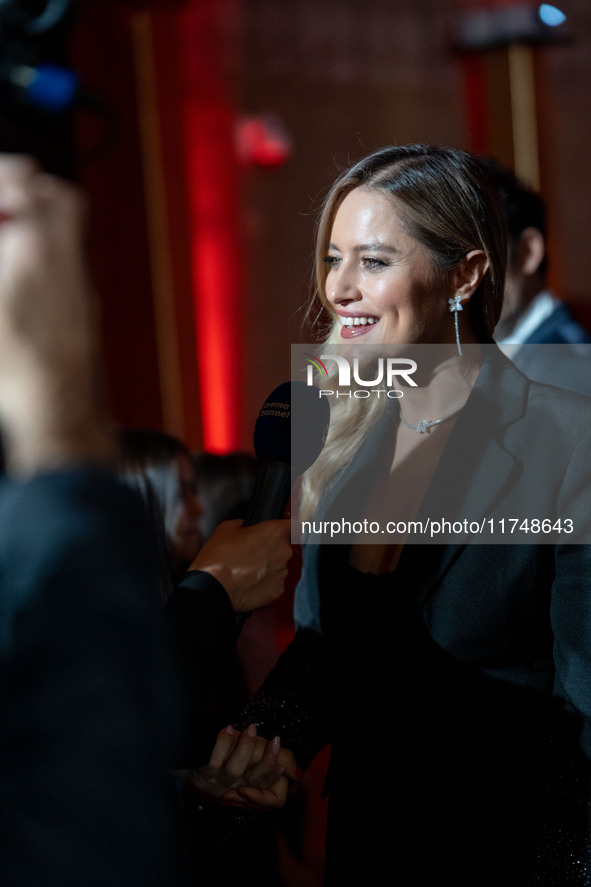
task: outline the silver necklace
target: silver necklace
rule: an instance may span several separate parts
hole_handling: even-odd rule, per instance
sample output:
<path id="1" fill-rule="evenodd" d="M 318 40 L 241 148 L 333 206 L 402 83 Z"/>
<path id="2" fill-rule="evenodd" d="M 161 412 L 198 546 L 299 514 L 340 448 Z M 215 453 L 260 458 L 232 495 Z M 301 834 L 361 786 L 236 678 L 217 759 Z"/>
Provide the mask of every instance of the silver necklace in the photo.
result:
<path id="1" fill-rule="evenodd" d="M 459 413 L 461 408 L 448 415 L 448 416 L 433 420 L 421 419 L 416 426 L 407 422 L 404 418 L 401 409 L 400 412 L 400 420 L 404 426 L 420 434 L 426 434 L 430 428 L 440 425 L 453 417 Z"/>

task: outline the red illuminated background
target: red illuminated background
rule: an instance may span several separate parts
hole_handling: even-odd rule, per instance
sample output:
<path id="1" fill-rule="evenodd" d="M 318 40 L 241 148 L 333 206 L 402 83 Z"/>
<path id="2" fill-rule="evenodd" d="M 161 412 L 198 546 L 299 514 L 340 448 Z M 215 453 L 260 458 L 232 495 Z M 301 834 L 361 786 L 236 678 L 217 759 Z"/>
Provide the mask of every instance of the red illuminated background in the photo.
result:
<path id="1" fill-rule="evenodd" d="M 553 45 L 495 46 L 462 53 L 454 42 L 457 22 L 470 12 L 522 4 L 441 0 L 332 0 L 322 3 L 287 0 L 80 0 L 71 39 L 71 62 L 86 83 L 102 95 L 113 115 L 107 139 L 96 135 L 97 122 L 82 113 L 76 121 L 78 176 L 92 198 L 92 261 L 103 304 L 103 337 L 109 392 L 116 419 L 124 424 L 161 426 L 185 439 L 192 448 L 219 451 L 251 447 L 252 428 L 261 402 L 271 389 L 289 377 L 290 343 L 302 341 L 300 307 L 309 289 L 315 207 L 339 169 L 368 151 L 388 143 L 418 141 L 449 144 L 495 155 L 539 181 L 550 208 L 551 283 L 586 321 L 590 296 L 591 252 L 586 244 L 591 226 L 591 120 L 588 84 L 591 80 L 591 9 L 587 0 L 572 0 L 558 5 L 568 14 L 570 40 Z M 517 130 L 524 119 L 535 121 L 533 142 Z"/>

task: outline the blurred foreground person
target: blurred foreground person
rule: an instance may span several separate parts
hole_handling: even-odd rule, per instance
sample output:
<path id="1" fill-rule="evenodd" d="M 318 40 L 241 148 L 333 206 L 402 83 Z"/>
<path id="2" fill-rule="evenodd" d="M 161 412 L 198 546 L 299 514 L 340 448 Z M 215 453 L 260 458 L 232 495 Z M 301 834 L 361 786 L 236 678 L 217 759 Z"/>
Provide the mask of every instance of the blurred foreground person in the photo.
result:
<path id="1" fill-rule="evenodd" d="M 186 693 L 186 734 L 175 771 L 179 781 L 179 815 L 187 871 L 195 886 L 234 884 L 246 865 L 256 865 L 259 884 L 276 884 L 278 875 L 270 818 L 249 817 L 248 829 L 241 815 L 241 828 L 236 827 L 236 816 L 218 803 L 233 782 L 231 763 L 211 796 L 211 760 L 220 760 L 233 743 L 232 734 L 220 729 L 248 698 L 235 651 L 243 613 L 266 608 L 283 594 L 291 552 L 289 520 L 267 521 L 247 528 L 231 504 L 237 500 L 230 485 L 225 485 L 218 500 L 236 520 L 215 521 L 203 544 L 198 526 L 203 507 L 196 495 L 196 474 L 186 445 L 176 436 L 154 428 L 122 428 L 117 430 L 117 471 L 122 481 L 141 494 L 155 539 L 153 547 L 160 554 L 160 606 L 172 630 Z M 256 772 L 260 784 L 261 775 L 279 791 L 287 788 L 287 778 L 280 772 L 272 779 L 275 759 L 281 768 L 288 762 L 278 739 L 267 744 L 255 734 L 240 737 L 241 747 L 231 757 L 248 763 L 257 746 L 268 755 Z M 208 467 L 198 478 L 206 485 L 219 479 Z M 263 647 L 272 644 L 269 638 L 263 638 Z"/>
<path id="2" fill-rule="evenodd" d="M 83 247 L 85 205 L 77 188 L 42 173 L 28 158 L 0 156 L 0 424 L 7 472 L 0 488 L 0 883 L 5 887 L 160 887 L 187 883 L 174 816 L 179 812 L 177 788 L 169 766 L 179 759 L 186 735 L 184 681 L 172 639 L 157 604 L 160 566 L 141 499 L 114 479 L 114 446 L 104 402 L 96 333 L 96 308 Z M 281 752 L 279 742 L 259 740 L 253 727 L 243 736 L 222 728 L 190 778 L 195 792 L 218 804 L 227 789 L 249 784 L 269 804 L 286 789 L 290 758 Z M 237 565 L 226 563 L 220 545 L 213 546 L 202 565 L 234 592 L 237 606 L 252 604 L 240 596 L 245 588 L 268 588 L 256 554 Z M 279 574 L 289 556 L 280 556 Z M 215 791 L 208 786 L 215 775 Z"/>
<path id="3" fill-rule="evenodd" d="M 4 887 L 98 887 L 128 885 L 161 887 L 177 883 L 178 872 L 172 812 L 173 784 L 167 769 L 180 735 L 181 717 L 177 680 L 162 622 L 145 591 L 155 582 L 155 570 L 145 555 L 145 524 L 136 497 L 119 485 L 110 472 L 111 448 L 108 420 L 102 401 L 93 291 L 87 272 L 82 241 L 85 206 L 76 188 L 43 174 L 27 158 L 1 157 L 0 164 L 0 416 L 7 470 L 0 492 L 0 821 L 0 880 Z"/>
<path id="4" fill-rule="evenodd" d="M 245 528 L 241 516 L 215 524 L 203 545 L 199 528 L 202 507 L 196 494 L 197 478 L 189 450 L 179 437 L 157 429 L 143 428 L 123 428 L 116 431 L 117 469 L 120 479 L 141 494 L 151 526 L 159 559 L 160 600 L 171 623 L 188 689 L 191 728 L 186 745 L 185 764 L 206 763 L 220 727 L 228 721 L 245 692 L 235 657 L 235 645 L 246 614 L 272 604 L 283 594 L 292 553 L 289 520 L 271 520 Z M 234 497 L 227 495 L 229 508 Z"/>

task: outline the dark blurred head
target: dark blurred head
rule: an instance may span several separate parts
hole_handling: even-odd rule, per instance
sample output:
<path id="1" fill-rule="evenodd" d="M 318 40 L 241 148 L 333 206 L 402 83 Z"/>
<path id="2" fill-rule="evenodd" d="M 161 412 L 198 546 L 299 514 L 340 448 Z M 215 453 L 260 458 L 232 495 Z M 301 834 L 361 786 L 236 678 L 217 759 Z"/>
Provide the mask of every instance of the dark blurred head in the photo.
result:
<path id="1" fill-rule="evenodd" d="M 139 490 L 148 503 L 153 493 L 161 514 L 173 569 L 177 575 L 181 574 L 198 552 L 201 543 L 199 521 L 202 509 L 196 495 L 196 480 L 189 450 L 181 440 L 165 432 L 151 429 L 122 429 L 117 433 L 119 448 L 119 471 L 121 478 L 131 486 Z"/>
<path id="2" fill-rule="evenodd" d="M 201 529 L 204 539 L 208 538 L 219 523 L 224 520 L 240 518 L 246 518 L 255 483 L 258 465 L 256 457 L 246 452 L 235 452 L 227 454 L 217 454 L 206 452 L 201 452 L 192 455 L 193 464 L 195 469 L 198 495 L 203 508 L 201 520 Z"/>
<path id="3" fill-rule="evenodd" d="M 511 168 L 502 166 L 496 158 L 482 158 L 482 162 L 493 175 L 496 181 L 504 201 L 507 216 L 509 263 L 513 260 L 516 245 L 523 232 L 529 228 L 535 228 L 546 238 L 546 206 L 539 193 L 520 179 Z M 545 273 L 547 260 L 545 255 L 539 270 Z"/>
<path id="4" fill-rule="evenodd" d="M 513 170 L 503 166 L 494 158 L 484 158 L 482 162 L 495 178 L 505 205 L 508 229 L 508 257 L 504 301 L 497 333 L 498 338 L 510 338 L 515 326 L 535 297 L 546 288 L 547 259 L 546 248 L 546 207 L 539 193 L 522 181 Z"/>

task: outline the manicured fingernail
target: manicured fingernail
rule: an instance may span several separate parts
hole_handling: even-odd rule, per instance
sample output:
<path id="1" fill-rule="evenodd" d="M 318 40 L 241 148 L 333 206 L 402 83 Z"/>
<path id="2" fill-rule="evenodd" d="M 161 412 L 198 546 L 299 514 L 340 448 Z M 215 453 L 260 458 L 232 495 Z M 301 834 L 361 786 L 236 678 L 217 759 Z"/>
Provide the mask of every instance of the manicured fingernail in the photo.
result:
<path id="1" fill-rule="evenodd" d="M 234 729 L 232 725 L 227 725 L 226 729 L 225 727 L 225 732 L 229 735 L 233 735 L 234 731 Z"/>
<path id="2" fill-rule="evenodd" d="M 274 754 L 278 754 L 281 746 L 280 736 L 275 736 L 272 741 L 272 751 Z"/>
<path id="3" fill-rule="evenodd" d="M 255 724 L 250 724 L 247 729 L 247 734 L 252 737 L 256 737 L 257 736 L 257 732 Z"/>

